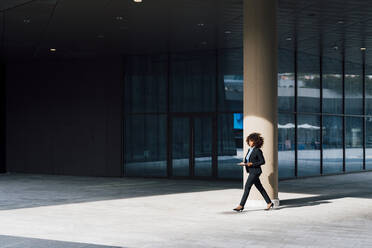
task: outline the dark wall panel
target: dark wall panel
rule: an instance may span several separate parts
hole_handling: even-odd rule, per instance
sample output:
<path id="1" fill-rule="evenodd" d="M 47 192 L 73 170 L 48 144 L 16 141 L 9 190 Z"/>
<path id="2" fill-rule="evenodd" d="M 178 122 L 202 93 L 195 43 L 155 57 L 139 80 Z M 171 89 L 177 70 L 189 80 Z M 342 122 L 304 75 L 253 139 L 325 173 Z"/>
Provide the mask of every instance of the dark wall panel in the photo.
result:
<path id="1" fill-rule="evenodd" d="M 7 88 L 7 170 L 12 172 L 39 173 L 96 176 L 121 176 L 121 138 L 122 134 L 121 125 L 121 96 L 122 70 L 120 57 L 111 59 L 81 60 L 37 61 L 30 63 L 8 64 L 7 69 L 8 76 Z"/>
<path id="2" fill-rule="evenodd" d="M 5 68 L 6 68 L 4 64 L 0 64 L 0 116 L 0 173 L 5 173 L 6 171 L 6 149 L 5 142 L 6 116 L 5 108 L 6 104 L 6 77 L 5 72 L 6 72 Z"/>

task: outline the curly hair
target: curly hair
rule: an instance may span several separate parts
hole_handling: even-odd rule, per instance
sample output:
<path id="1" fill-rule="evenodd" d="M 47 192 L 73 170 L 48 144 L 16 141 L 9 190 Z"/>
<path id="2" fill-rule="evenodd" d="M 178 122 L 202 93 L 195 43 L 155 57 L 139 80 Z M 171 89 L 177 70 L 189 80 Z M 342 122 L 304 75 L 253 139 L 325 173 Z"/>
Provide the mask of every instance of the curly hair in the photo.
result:
<path id="1" fill-rule="evenodd" d="M 257 148 L 261 148 L 263 146 L 264 140 L 260 133 L 251 133 L 246 139 L 246 141 L 249 145 L 249 140 L 253 141 L 255 147 Z"/>

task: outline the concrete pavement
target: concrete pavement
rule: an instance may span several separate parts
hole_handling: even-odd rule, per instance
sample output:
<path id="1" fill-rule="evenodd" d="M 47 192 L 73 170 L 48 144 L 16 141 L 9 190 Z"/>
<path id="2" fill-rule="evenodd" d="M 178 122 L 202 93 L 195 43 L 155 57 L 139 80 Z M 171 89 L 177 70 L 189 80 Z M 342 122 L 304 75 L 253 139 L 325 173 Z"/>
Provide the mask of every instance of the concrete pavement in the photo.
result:
<path id="1" fill-rule="evenodd" d="M 238 203 L 242 194 L 241 182 L 153 179 L 115 178 L 98 178 L 12 174 L 0 175 L 0 248 L 37 247 L 64 247 L 68 248 L 83 247 L 101 248 L 116 247 L 307 247 L 372 247 L 372 172 L 341 175 L 281 181 L 279 185 L 279 197 L 282 203 L 279 207 L 271 211 L 249 208 L 241 213 L 231 211 Z"/>

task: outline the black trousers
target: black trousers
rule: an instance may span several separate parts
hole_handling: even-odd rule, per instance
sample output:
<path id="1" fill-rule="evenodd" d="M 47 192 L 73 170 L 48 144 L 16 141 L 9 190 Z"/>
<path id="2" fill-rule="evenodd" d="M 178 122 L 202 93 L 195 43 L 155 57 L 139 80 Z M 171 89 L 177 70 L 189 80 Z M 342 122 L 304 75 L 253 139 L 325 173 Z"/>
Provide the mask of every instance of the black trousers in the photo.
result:
<path id="1" fill-rule="evenodd" d="M 263 187 L 260 181 L 259 177 L 261 174 L 262 173 L 257 174 L 251 173 L 249 173 L 249 175 L 245 185 L 244 193 L 241 200 L 240 205 L 243 206 L 244 206 L 246 202 L 251 188 L 254 183 L 255 186 L 259 191 L 265 200 L 267 204 L 271 203 L 271 201 L 267 193 Z"/>

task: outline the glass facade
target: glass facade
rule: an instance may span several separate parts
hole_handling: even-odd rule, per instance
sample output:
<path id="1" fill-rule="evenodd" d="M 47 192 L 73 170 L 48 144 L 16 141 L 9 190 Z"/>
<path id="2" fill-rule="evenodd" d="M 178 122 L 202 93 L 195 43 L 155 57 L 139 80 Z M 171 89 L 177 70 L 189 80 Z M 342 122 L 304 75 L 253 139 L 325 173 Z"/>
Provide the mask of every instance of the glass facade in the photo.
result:
<path id="1" fill-rule="evenodd" d="M 243 157 L 243 50 L 239 48 L 218 50 L 156 55 L 125 56 L 124 110 L 125 146 L 124 156 L 126 176 L 183 177 L 242 179 L 242 168 L 236 165 Z M 372 69 L 365 65 L 362 52 L 349 61 L 346 53 L 333 49 L 321 51 L 299 51 L 279 48 L 278 58 L 278 158 L 280 179 L 323 175 L 372 169 Z"/>
<path id="2" fill-rule="evenodd" d="M 279 64 L 286 61 L 279 56 L 284 56 L 288 58 L 288 54 L 279 51 L 278 109 L 279 116 L 278 129 L 278 138 L 279 178 L 301 177 L 322 175 L 356 171 L 372 170 L 372 99 L 372 69 L 365 64 L 364 52 L 359 50 L 350 51 L 346 49 L 344 53 L 336 48 L 321 51 L 301 52 L 292 51 L 294 59 L 285 66 Z M 294 83 L 289 83 L 285 86 L 282 75 L 293 75 Z M 296 89 L 294 93 L 283 93 L 285 90 L 289 92 L 292 87 Z M 292 141 L 296 145 L 294 150 L 290 152 Z M 294 108 L 289 107 L 288 102 L 294 102 Z"/>
<path id="3" fill-rule="evenodd" d="M 125 128 L 124 145 L 124 175 L 129 176 L 166 177 L 187 177 L 210 178 L 242 179 L 242 168 L 236 164 L 242 160 L 243 154 L 243 120 L 242 116 L 243 106 L 243 50 L 239 48 L 229 49 L 155 55 L 124 56 L 125 73 L 124 84 L 125 105 L 124 124 Z"/>

